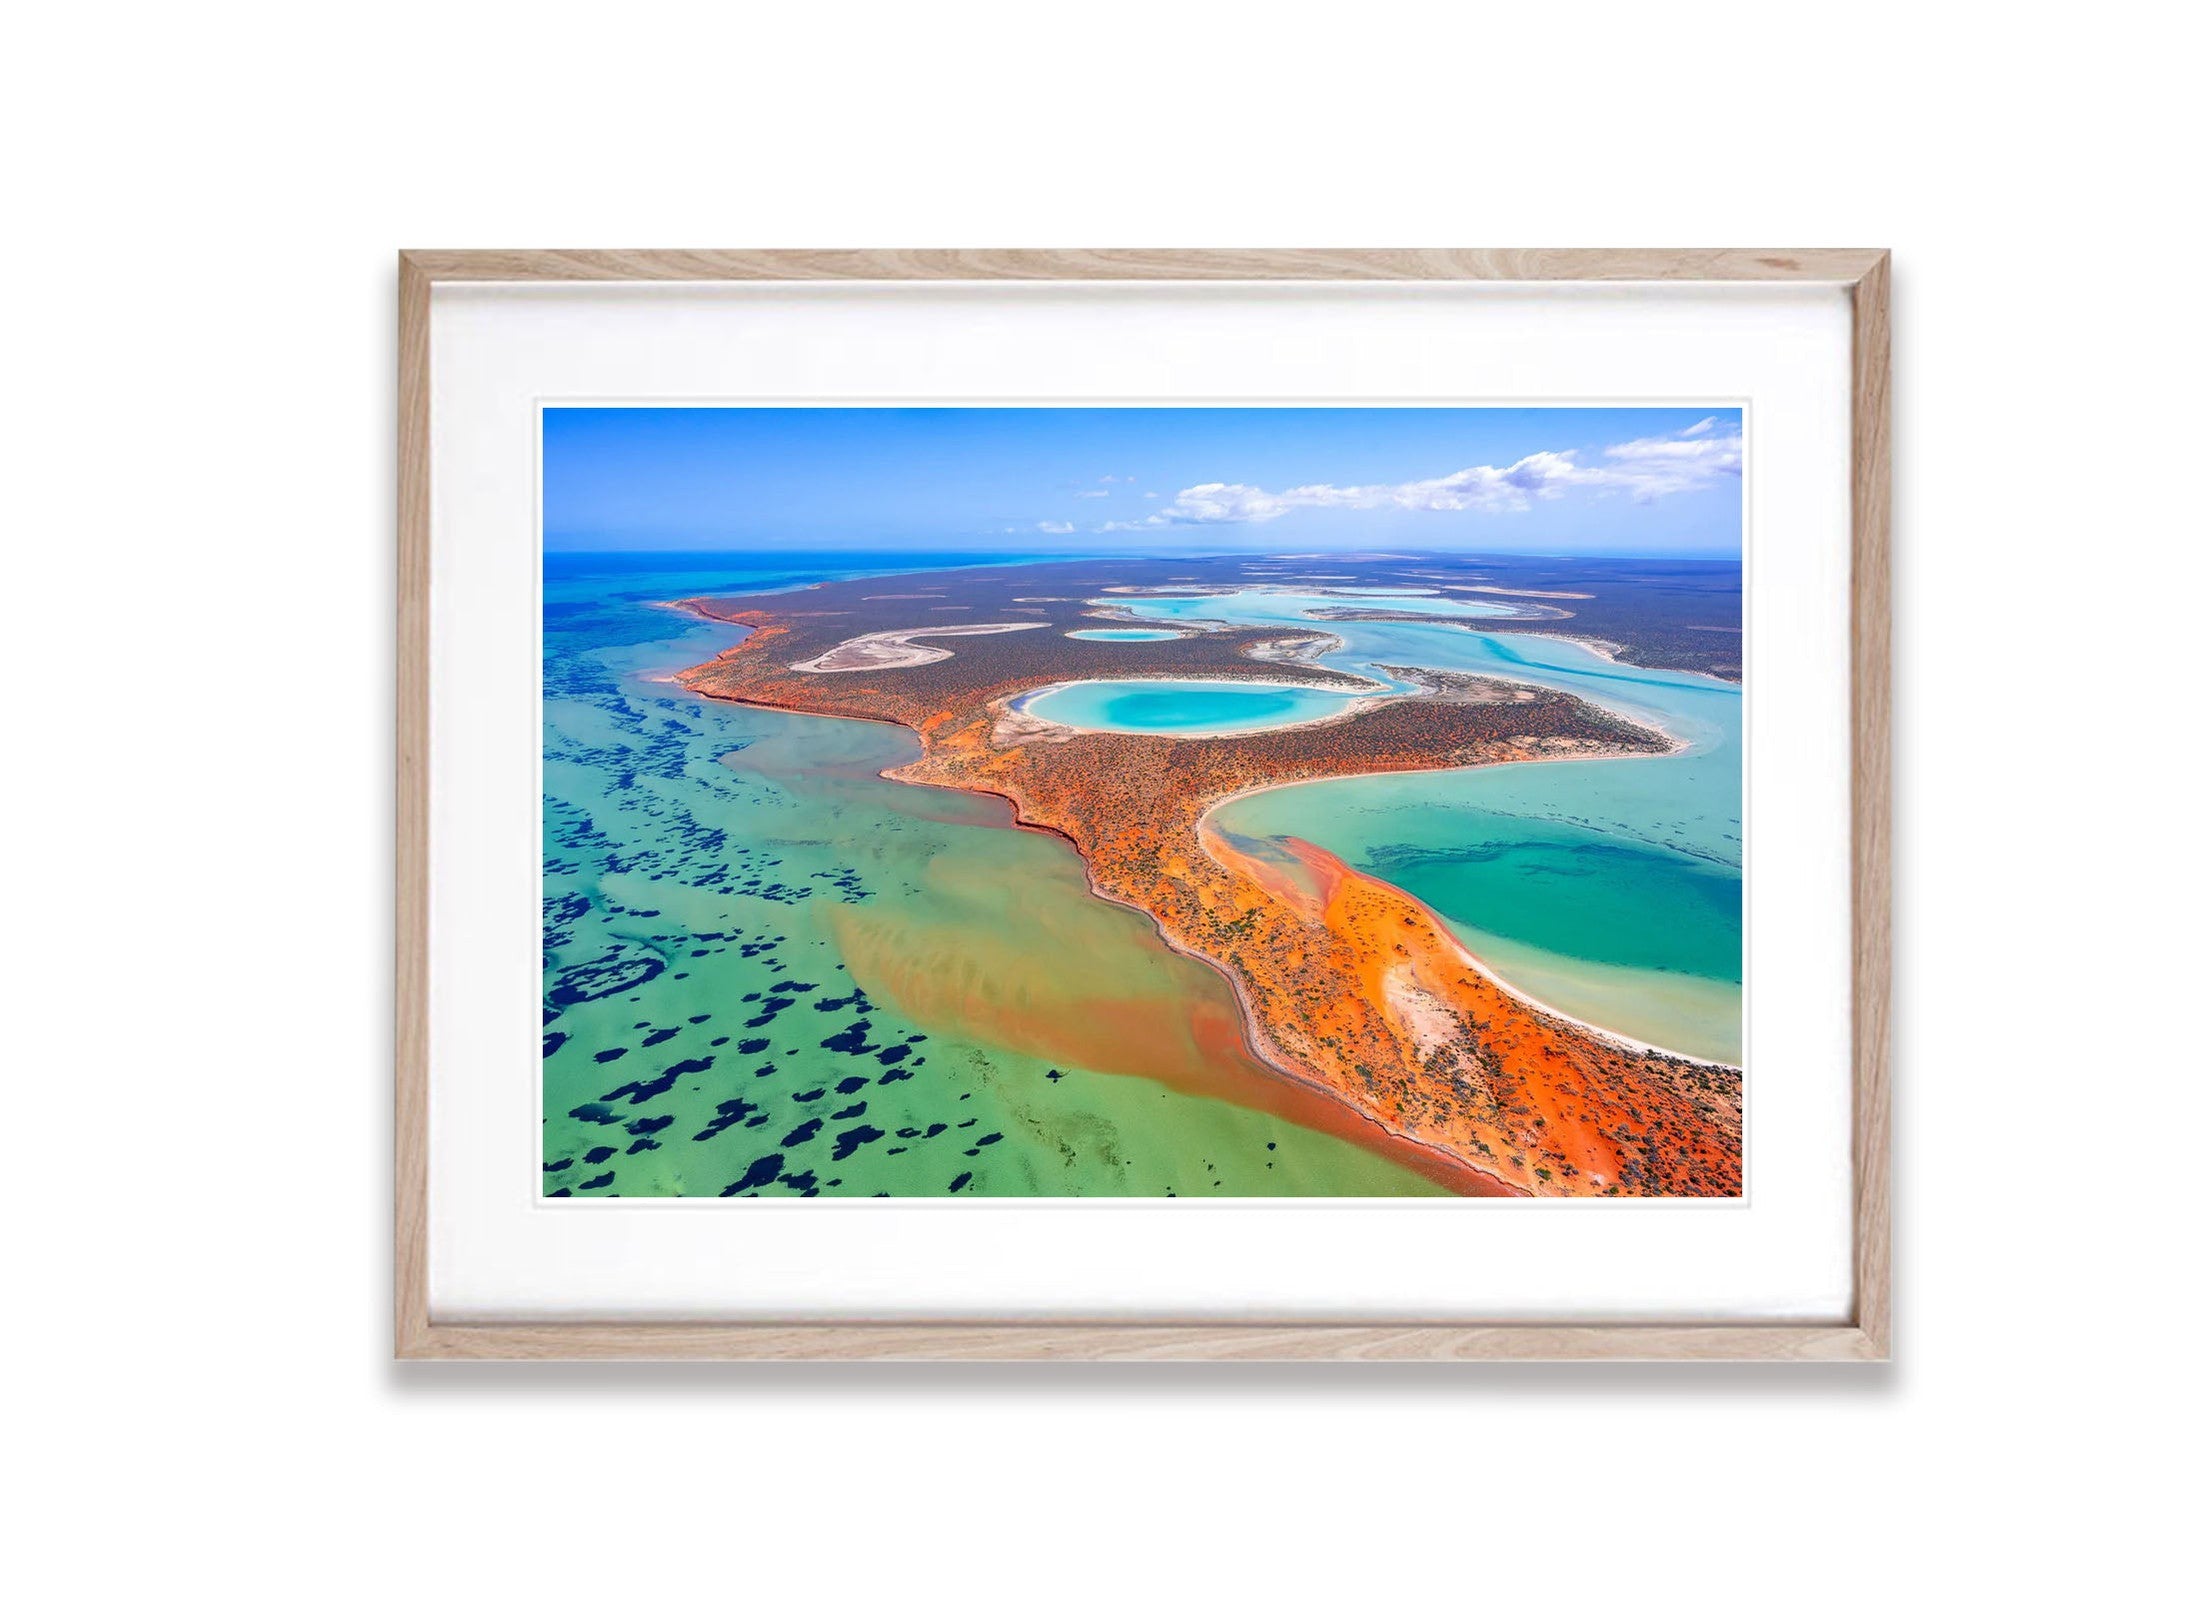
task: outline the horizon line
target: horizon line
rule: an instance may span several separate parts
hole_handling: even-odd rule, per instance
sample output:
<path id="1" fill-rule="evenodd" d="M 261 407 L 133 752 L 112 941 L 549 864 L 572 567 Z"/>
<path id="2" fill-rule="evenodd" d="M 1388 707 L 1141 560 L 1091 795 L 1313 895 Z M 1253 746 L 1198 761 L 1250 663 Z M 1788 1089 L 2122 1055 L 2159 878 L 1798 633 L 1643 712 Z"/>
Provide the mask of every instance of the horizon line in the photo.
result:
<path id="1" fill-rule="evenodd" d="M 1738 561 L 1744 557 L 1740 549 L 1728 554 L 1706 554 L 1694 551 L 1618 551 L 1590 548 L 1558 550 L 1482 549 L 1402 549 L 1391 551 L 1336 549 L 1264 548 L 1247 550 L 1213 549 L 1179 552 L 1131 547 L 1116 547 L 1058 551 L 1026 546 L 930 547 L 840 545 L 771 546 L 744 545 L 659 547 L 609 546 L 543 547 L 543 555 L 659 555 L 663 556 L 798 555 L 1012 554 L 1059 555 L 1064 559 L 1135 557 L 1166 559 L 1208 559 L 1235 556 L 1274 558 L 1278 556 L 1358 559 L 1448 557 L 1475 559 L 1513 557 Z"/>

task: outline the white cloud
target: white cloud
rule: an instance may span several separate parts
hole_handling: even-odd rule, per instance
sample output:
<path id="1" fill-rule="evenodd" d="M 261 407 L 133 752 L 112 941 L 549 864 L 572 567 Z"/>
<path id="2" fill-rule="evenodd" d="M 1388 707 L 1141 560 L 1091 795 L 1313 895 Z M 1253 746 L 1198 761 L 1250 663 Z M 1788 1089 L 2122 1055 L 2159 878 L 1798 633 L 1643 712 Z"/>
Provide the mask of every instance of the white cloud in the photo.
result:
<path id="1" fill-rule="evenodd" d="M 1739 477 L 1742 466 L 1742 439 L 1739 432 L 1713 433 L 1690 430 L 1674 437 L 1636 440 L 1612 446 L 1604 452 L 1611 472 L 1637 499 L 1646 500 L 1707 487 L 1722 479 Z"/>
<path id="2" fill-rule="evenodd" d="M 1110 491 L 1104 488 L 1091 490 L 1077 491 L 1075 497 L 1082 499 L 1094 499 L 1105 498 L 1109 496 Z"/>
<path id="3" fill-rule="evenodd" d="M 1075 527 L 1073 523 L 1058 521 L 1041 520 L 1036 525 L 1038 531 L 1046 534 L 1061 535 L 1075 532 Z"/>
<path id="4" fill-rule="evenodd" d="M 1639 502 L 1702 489 L 1740 474 L 1742 454 L 1740 433 L 1714 431 L 1714 419 L 1707 418 L 1676 435 L 1629 441 L 1604 448 L 1600 463 L 1582 464 L 1577 450 L 1534 453 L 1507 466 L 1477 465 L 1441 477 L 1402 483 L 1348 486 L 1312 484 L 1274 492 L 1247 484 L 1207 483 L 1181 490 L 1172 501 L 1140 521 L 1107 523 L 1104 532 L 1173 526 L 1262 523 L 1300 508 L 1515 513 L 1574 489 L 1629 493 Z"/>

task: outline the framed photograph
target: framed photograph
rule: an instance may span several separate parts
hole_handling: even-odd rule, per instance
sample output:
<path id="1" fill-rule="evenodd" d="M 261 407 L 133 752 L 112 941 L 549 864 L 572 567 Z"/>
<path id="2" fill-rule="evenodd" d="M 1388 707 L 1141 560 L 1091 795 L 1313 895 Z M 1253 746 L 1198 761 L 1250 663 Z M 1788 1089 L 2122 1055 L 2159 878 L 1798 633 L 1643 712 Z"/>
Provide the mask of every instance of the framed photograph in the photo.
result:
<path id="1" fill-rule="evenodd" d="M 396 1347 L 400 1357 L 1884 1359 L 1888 1349 L 1888 259 L 1881 250 L 410 252 L 401 257 Z"/>

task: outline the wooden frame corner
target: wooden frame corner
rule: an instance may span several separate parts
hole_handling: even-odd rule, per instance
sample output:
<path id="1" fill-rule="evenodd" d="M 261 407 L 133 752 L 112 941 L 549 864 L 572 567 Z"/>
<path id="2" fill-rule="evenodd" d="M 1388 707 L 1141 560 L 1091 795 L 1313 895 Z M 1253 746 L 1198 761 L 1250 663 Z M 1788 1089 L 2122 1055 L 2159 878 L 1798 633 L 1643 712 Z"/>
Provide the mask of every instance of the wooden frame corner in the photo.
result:
<path id="1" fill-rule="evenodd" d="M 1874 1362 L 1891 1358 L 1890 1060 L 1891 940 L 1891 256 L 1882 249 L 1557 250 L 701 250 L 407 250 L 399 253 L 394 1248 L 394 1354 L 397 1359 L 1292 1360 L 1764 1360 Z M 430 303 L 435 284 L 467 282 L 695 282 L 779 280 L 1322 282 L 1500 281 L 1806 283 L 1846 286 L 1852 299 L 1850 584 L 1854 1307 L 1839 1324 L 1287 1324 L 1112 1322 L 437 1323 L 429 1309 L 429 684 L 431 581 Z"/>

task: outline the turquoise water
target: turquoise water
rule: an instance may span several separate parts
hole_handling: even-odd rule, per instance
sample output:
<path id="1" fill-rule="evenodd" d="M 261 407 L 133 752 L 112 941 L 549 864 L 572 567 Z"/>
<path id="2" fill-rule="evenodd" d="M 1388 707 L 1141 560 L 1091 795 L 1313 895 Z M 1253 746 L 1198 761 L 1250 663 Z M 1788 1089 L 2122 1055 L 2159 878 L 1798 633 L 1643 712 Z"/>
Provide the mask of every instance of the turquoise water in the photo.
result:
<path id="1" fill-rule="evenodd" d="M 1742 693 L 1739 686 L 1694 674 L 1645 670 L 1608 662 L 1581 645 L 1553 638 L 1405 622 L 1335 622 L 1320 614 L 1345 602 L 1332 597 L 1249 592 L 1228 595 L 1122 600 L 1122 608 L 1144 617 L 1314 624 L 1342 641 L 1320 664 L 1398 687 L 1383 665 L 1413 665 L 1477 673 L 1559 689 L 1687 740 L 1684 752 L 1668 757 L 1532 763 L 1456 771 L 1368 776 L 1271 790 L 1221 807 L 1213 825 L 1252 846 L 1287 835 L 1307 839 L 1429 903 L 1468 947 L 1506 981 L 1561 1011 L 1664 1048 L 1738 1064 L 1742 1048 Z M 1381 603 L 1463 621 L 1507 609 L 1477 602 L 1395 597 Z"/>
<path id="2" fill-rule="evenodd" d="M 1324 689 L 1245 683 L 1186 680 L 1121 680 L 1078 682 L 1039 691 L 1018 701 L 1018 710 L 1082 730 L 1149 734 L 1204 735 L 1265 731 L 1334 715 L 1350 706 L 1355 696 Z"/>
<path id="3" fill-rule="evenodd" d="M 598 1197 L 1431 1195 L 1442 1191 L 1423 1175 L 1297 1117 L 1242 1051 L 1235 998 L 1220 974 L 1170 951 L 1144 915 L 1093 896 L 1076 852 L 1055 836 L 1014 829 L 1005 800 L 882 779 L 919 752 L 915 733 L 878 723 L 788 714 L 701 699 L 668 678 L 744 635 L 663 607 L 680 595 L 776 591 L 820 580 L 911 571 L 911 557 L 549 557 L 544 566 L 542 1195 L 566 1203 Z"/>
<path id="4" fill-rule="evenodd" d="M 1088 641 L 1123 643 L 1166 641 L 1186 636 L 1178 631 L 1162 629 L 1093 629 L 1070 632 L 1064 636 L 1073 639 Z"/>
<path id="5" fill-rule="evenodd" d="M 1403 1194 L 1435 1191 L 1406 1168 L 1219 1086 L 1212 1063 L 1238 1040 L 1235 999 L 1220 976 L 1167 950 L 1145 917 L 1091 896 L 1075 851 L 1049 836 L 1013 830 L 1004 802 L 880 779 L 918 748 L 906 730 L 701 701 L 665 678 L 741 636 L 659 606 L 682 594 L 751 592 L 915 566 L 907 557 L 545 562 L 543 1193 L 568 1196 L 911 1194 Z M 1740 691 L 1704 678 L 1611 666 L 1574 644 L 1415 623 L 1329 623 L 1336 597 L 1255 593 L 1118 602 L 1141 617 L 1310 623 L 1345 641 L 1322 662 L 1395 687 L 1381 664 L 1427 664 L 1551 684 L 1694 739 L 1687 755 L 1340 780 L 1251 796 L 1217 814 L 1241 838 L 1308 837 L 1424 899 L 1506 980 L 1558 1008 L 1673 1049 L 1739 1060 Z M 1498 615 L 1503 605 L 1389 594 L 1381 604 L 1437 618 Z M 1281 726 L 1337 704 L 1333 691 L 1196 684 L 1284 698 Z M 1246 710 L 1192 701 L 1142 712 L 1199 726 Z M 1141 715 L 1117 693 L 1109 714 Z"/>

